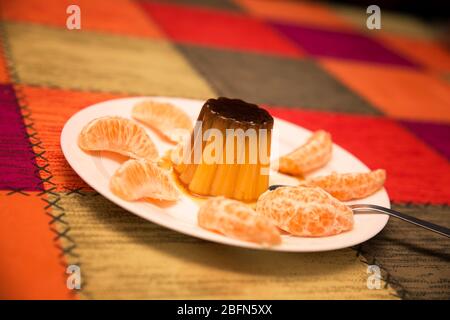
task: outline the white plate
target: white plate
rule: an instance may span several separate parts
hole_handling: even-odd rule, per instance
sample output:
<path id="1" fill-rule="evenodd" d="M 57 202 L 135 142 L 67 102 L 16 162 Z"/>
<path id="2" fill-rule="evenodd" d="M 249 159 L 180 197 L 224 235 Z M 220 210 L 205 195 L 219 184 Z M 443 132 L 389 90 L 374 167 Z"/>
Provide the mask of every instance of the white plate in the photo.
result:
<path id="1" fill-rule="evenodd" d="M 131 111 L 134 104 L 143 99 L 153 99 L 172 103 L 184 110 L 195 120 L 202 106 L 205 101 L 178 98 L 156 97 L 139 97 L 110 100 L 90 106 L 73 115 L 65 125 L 61 135 L 61 146 L 65 157 L 71 166 L 83 180 L 98 192 L 111 201 L 125 209 L 145 219 L 179 232 L 203 239 L 225 244 L 242 247 L 260 249 L 268 249 L 252 243 L 229 238 L 203 229 L 198 226 L 196 221 L 198 208 L 198 203 L 188 196 L 184 196 L 174 205 L 162 208 L 146 201 L 129 202 L 121 199 L 113 194 L 109 189 L 109 179 L 120 164 L 120 157 L 115 159 L 100 152 L 89 154 L 81 150 L 77 144 L 77 138 L 84 125 L 93 119 L 104 116 L 120 116 L 131 119 Z M 306 238 L 284 235 L 282 244 L 271 248 L 269 250 L 300 252 L 309 252 L 333 250 L 349 247 L 365 241 L 371 238 L 381 231 L 388 221 L 388 216 L 381 214 L 357 214 L 353 230 L 334 236 L 319 238 Z M 310 131 L 275 117 L 274 128 L 272 158 L 276 158 L 281 154 L 285 154 L 302 144 L 310 136 Z M 364 164 L 348 152 L 335 144 L 332 158 L 326 167 L 317 171 L 312 175 L 321 175 L 333 172 L 363 172 L 369 170 Z M 384 189 L 366 198 L 353 203 L 367 203 L 390 207 L 388 195 Z M 174 145 L 162 141 L 151 129 L 145 129 L 155 143 L 161 155 Z M 295 179 L 282 175 L 276 174 L 271 177 L 271 184 L 289 184 L 295 183 Z"/>

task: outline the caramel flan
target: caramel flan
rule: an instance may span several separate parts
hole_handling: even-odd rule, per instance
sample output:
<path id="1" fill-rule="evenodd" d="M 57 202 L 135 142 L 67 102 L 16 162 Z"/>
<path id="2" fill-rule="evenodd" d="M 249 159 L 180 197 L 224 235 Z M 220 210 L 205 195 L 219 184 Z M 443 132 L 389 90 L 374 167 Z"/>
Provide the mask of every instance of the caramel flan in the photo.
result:
<path id="1" fill-rule="evenodd" d="M 189 140 L 183 146 L 182 156 L 174 167 L 181 181 L 191 193 L 204 196 L 222 196 L 248 202 L 256 200 L 260 194 L 267 190 L 269 181 L 269 164 L 273 119 L 267 111 L 253 104 L 236 99 L 221 98 L 209 99 L 203 106 L 198 117 L 197 122 Z"/>

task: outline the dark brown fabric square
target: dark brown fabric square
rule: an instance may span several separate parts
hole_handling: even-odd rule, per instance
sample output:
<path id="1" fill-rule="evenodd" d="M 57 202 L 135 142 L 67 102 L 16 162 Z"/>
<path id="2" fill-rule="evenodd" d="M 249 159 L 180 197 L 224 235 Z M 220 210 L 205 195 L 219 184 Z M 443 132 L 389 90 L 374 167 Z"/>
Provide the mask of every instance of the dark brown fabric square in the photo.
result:
<path id="1" fill-rule="evenodd" d="M 211 8 L 216 9 L 223 10 L 242 11 L 241 7 L 235 3 L 231 0 L 159 0 L 155 2 L 168 3 L 170 3 L 184 5 L 188 5 L 199 6 L 207 8 Z"/>
<path id="2" fill-rule="evenodd" d="M 291 107 L 302 107 L 323 110 L 355 113 L 374 114 L 379 114 L 379 111 L 370 106 L 365 100 L 355 94 L 310 60 L 302 60 L 249 53 L 221 50 L 181 44 L 177 46 L 192 64 L 207 80 L 220 95 L 247 100 L 250 102 Z"/>
<path id="3" fill-rule="evenodd" d="M 382 232 L 374 238 L 359 246 L 359 252 L 367 259 L 367 263 L 377 265 L 387 272 L 387 280 L 403 299 L 450 299 L 450 248 L 447 238 L 391 217 L 388 224 Z M 409 204 L 407 205 L 393 205 L 394 209 L 409 215 L 448 227 L 450 227 L 450 208 L 446 206 L 416 205 Z"/>

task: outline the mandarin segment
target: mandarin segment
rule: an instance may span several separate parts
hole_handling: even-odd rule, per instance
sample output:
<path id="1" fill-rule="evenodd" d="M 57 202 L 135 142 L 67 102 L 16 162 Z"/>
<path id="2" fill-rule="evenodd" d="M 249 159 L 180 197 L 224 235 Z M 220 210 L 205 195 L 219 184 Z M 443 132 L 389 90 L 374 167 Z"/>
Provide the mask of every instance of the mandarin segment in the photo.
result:
<path id="1" fill-rule="evenodd" d="M 146 198 L 150 198 L 160 200 L 174 201 L 180 199 L 180 193 L 175 184 L 171 178 L 170 171 L 160 168 L 155 162 L 144 160 L 128 160 L 119 167 L 110 180 L 110 185 L 111 191 L 122 199 L 131 201 Z"/>
<path id="2" fill-rule="evenodd" d="M 193 129 L 192 120 L 184 111 L 169 103 L 163 103 L 149 100 L 138 103 L 134 106 L 132 112 L 132 117 L 137 120 L 138 120 L 152 128 L 172 142 L 179 142 L 185 135 L 189 135 Z"/>
<path id="3" fill-rule="evenodd" d="M 297 186 L 295 187 L 280 187 L 272 191 L 267 191 L 261 195 L 256 204 L 256 210 L 258 214 L 271 220 L 281 229 L 297 236 L 312 237 L 319 237 L 335 235 L 352 229 L 353 225 L 353 214 L 351 209 L 320 188 L 316 187 Z"/>
<path id="4" fill-rule="evenodd" d="M 126 156 L 138 159 L 146 159 L 153 160 L 158 157 L 158 153 L 154 144 L 142 127 L 130 120 L 119 117 L 103 117 L 92 120 L 84 127 L 79 135 L 78 144 L 81 149 L 88 151 L 109 151 L 119 153 Z"/>
<path id="5" fill-rule="evenodd" d="M 198 223 L 200 227 L 213 231 L 218 232 L 226 236 L 263 245 L 276 245 L 281 243 L 280 233 L 276 226 L 268 219 L 262 216 L 258 216 L 254 210 L 243 203 L 236 200 L 228 199 L 224 197 L 214 197 L 206 201 L 200 208 L 198 215 Z"/>
<path id="6" fill-rule="evenodd" d="M 322 130 L 314 132 L 307 142 L 290 153 L 279 158 L 279 170 L 280 172 L 296 176 L 300 176 L 306 173 L 310 172 L 323 166 L 330 160 L 332 152 L 332 143 L 331 134 Z"/>
<path id="7" fill-rule="evenodd" d="M 366 173 L 349 173 L 339 174 L 334 171 L 331 175 L 318 177 L 308 179 L 306 183 L 311 186 L 319 187 L 323 189 L 339 200 L 345 201 L 364 198 L 374 193 L 383 187 L 386 177 L 386 173 L 384 169 L 379 169 Z"/>

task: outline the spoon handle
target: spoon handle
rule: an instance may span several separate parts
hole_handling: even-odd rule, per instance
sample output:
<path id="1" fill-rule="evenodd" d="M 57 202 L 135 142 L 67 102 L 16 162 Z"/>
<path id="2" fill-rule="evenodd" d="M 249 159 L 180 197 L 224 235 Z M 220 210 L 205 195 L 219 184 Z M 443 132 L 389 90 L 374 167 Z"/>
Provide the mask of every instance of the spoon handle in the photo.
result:
<path id="1" fill-rule="evenodd" d="M 442 226 L 407 215 L 391 209 L 376 205 L 362 204 L 356 204 L 348 206 L 355 212 L 359 212 L 376 211 L 384 213 L 402 220 L 413 224 L 447 237 L 450 238 L 450 229 Z"/>

